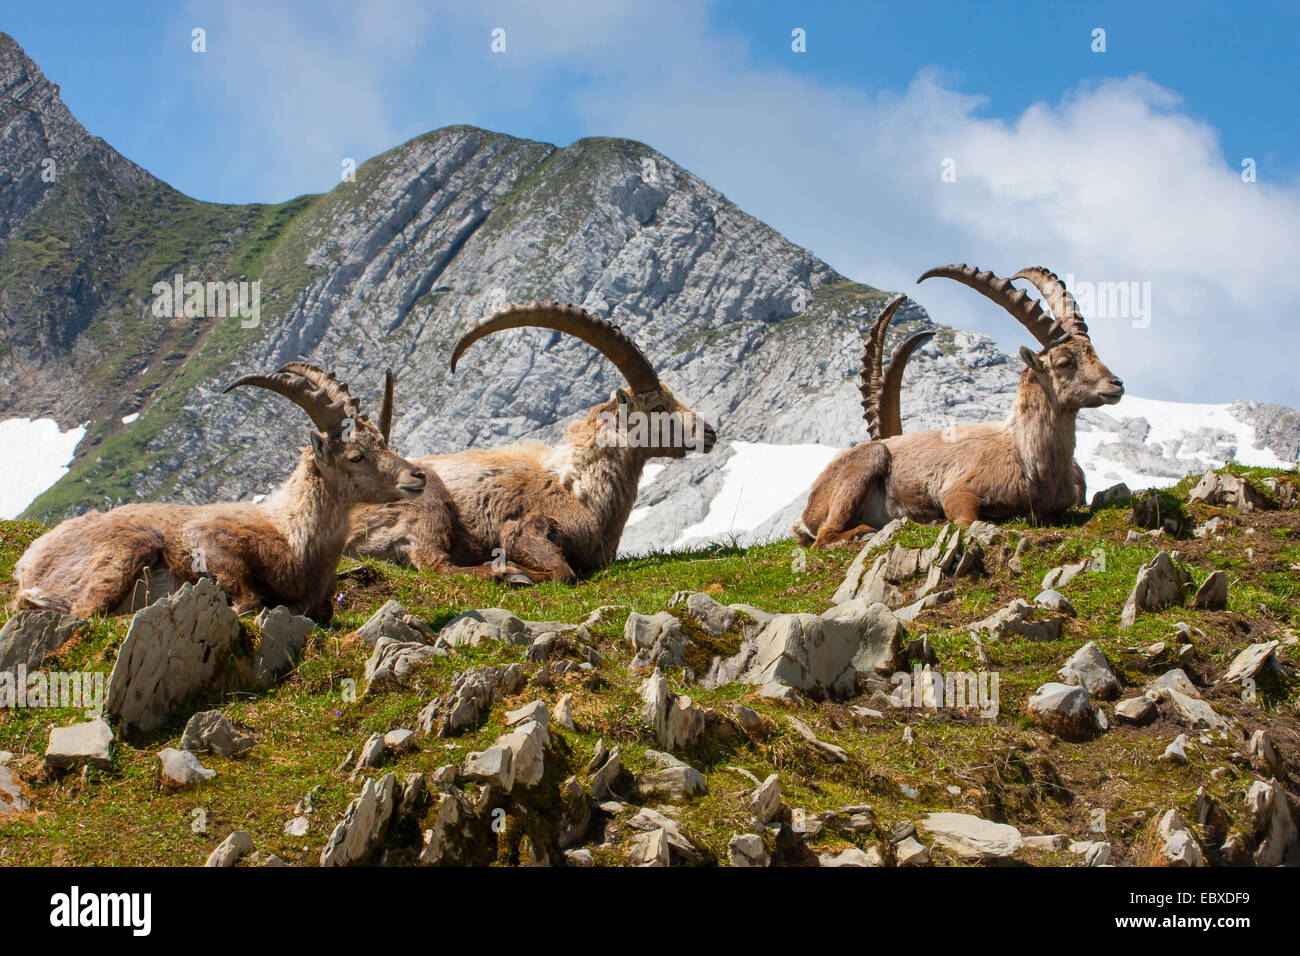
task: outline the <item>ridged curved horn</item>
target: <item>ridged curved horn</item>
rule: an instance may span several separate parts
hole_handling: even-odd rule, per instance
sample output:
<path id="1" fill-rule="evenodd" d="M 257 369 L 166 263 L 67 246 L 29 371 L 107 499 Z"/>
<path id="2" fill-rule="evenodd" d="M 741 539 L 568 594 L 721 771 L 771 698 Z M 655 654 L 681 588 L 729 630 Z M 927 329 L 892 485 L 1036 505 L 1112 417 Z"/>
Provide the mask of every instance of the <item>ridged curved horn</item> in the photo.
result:
<path id="1" fill-rule="evenodd" d="M 918 346 L 935 334 L 933 330 L 914 333 L 897 348 L 889 362 L 884 368 L 879 410 L 881 437 L 891 437 L 902 434 L 900 402 L 901 383 L 904 370 L 911 355 Z"/>
<path id="2" fill-rule="evenodd" d="M 1030 297 L 1026 291 L 1015 287 L 1009 279 L 1001 278 L 988 271 L 962 264 L 958 265 L 946 265 L 929 270 L 918 278 L 918 284 L 928 278 L 940 276 L 952 279 L 974 289 L 1001 306 L 1029 330 L 1045 349 L 1059 336 L 1060 330 L 1038 301 Z"/>
<path id="3" fill-rule="evenodd" d="M 1044 267 L 1039 266 L 1022 269 L 1012 277 L 1016 279 L 1027 279 L 1036 287 L 1055 321 L 1063 333 L 1088 336 L 1088 329 L 1086 323 L 1078 308 L 1076 301 L 1063 282 L 1056 274 Z"/>
<path id="4" fill-rule="evenodd" d="M 384 394 L 378 424 L 379 429 L 386 444 L 389 443 L 394 411 L 395 378 L 391 368 L 386 370 Z"/>
<path id="5" fill-rule="evenodd" d="M 359 411 L 359 401 L 349 394 L 347 385 L 339 382 L 334 375 L 308 363 L 290 362 L 271 375 L 253 375 L 242 377 L 224 389 L 222 393 L 227 393 L 238 387 L 251 385 L 267 389 L 282 395 L 302 408 L 321 432 L 337 435 L 345 418 L 356 419 Z"/>
<path id="6" fill-rule="evenodd" d="M 883 360 L 885 339 L 890 320 L 907 296 L 900 294 L 890 299 L 884 306 L 874 321 L 865 343 L 861 361 L 862 365 L 860 390 L 865 421 L 873 438 L 880 438 L 880 403 L 883 378 Z"/>
<path id="7" fill-rule="evenodd" d="M 524 304 L 512 304 L 475 324 L 457 342 L 451 357 L 451 371 L 455 371 L 459 359 L 473 343 L 487 335 L 501 330 L 524 327 L 533 327 L 553 329 L 576 337 L 597 349 L 619 369 L 633 393 L 649 392 L 659 387 L 659 379 L 653 366 L 638 346 L 616 326 L 574 305 L 534 300 Z"/>

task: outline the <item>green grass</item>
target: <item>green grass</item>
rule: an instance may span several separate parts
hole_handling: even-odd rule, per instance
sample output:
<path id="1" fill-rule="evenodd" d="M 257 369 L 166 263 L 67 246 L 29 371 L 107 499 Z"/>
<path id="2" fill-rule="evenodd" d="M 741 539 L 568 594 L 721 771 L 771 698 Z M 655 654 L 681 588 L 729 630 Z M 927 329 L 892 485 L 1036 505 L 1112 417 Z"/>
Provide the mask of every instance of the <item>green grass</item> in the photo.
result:
<path id="1" fill-rule="evenodd" d="M 1025 574 L 1013 579 L 989 552 L 990 575 L 958 582 L 958 600 L 912 625 L 911 636 L 927 633 L 945 669 L 981 669 L 966 627 L 1017 596 L 1032 600 L 1047 570 L 1089 556 L 1095 566 L 1064 589 L 1079 612 L 1057 642 L 985 641 L 1000 682 L 1000 712 L 995 721 L 945 712 L 897 711 L 861 723 L 840 703 L 808 703 L 797 711 L 819 736 L 848 750 L 848 764 L 830 763 L 800 740 L 784 716 L 795 711 L 736 683 L 706 691 L 671 672 L 672 687 L 723 713 L 740 700 L 764 716 L 764 733 L 711 736 L 679 755 L 704 772 L 711 791 L 681 808 L 683 828 L 715 859 L 726 859 L 726 841 L 749 825 L 744 794 L 752 784 L 734 769 L 780 774 L 786 804 L 813 813 L 862 802 L 874 807 L 881 831 L 931 810 L 961 810 L 1009 820 L 1027 832 L 1063 832 L 1087 840 L 1093 808 L 1106 810 L 1117 859 L 1137 859 L 1154 815 L 1173 805 L 1189 813 L 1202 784 L 1226 807 L 1238 806 L 1253 775 L 1200 747 L 1186 768 L 1157 760 L 1173 731 L 1119 726 L 1095 739 L 1072 743 L 1048 737 L 1021 716 L 1025 699 L 1084 641 L 1097 639 L 1128 686 L 1140 687 L 1157 672 L 1135 651 L 1169 637 L 1177 620 L 1202 629 L 1192 672 L 1219 673 L 1244 644 L 1295 624 L 1300 602 L 1290 564 L 1300 560 L 1296 512 L 1272 512 L 1268 532 L 1249 534 L 1247 517 L 1187 562 L 1197 583 L 1220 566 L 1234 576 L 1228 612 L 1201 612 L 1185 607 L 1140 616 L 1131 631 L 1118 630 L 1120 608 L 1140 565 L 1156 553 L 1156 542 L 1126 545 L 1127 511 L 1120 507 L 1073 515 L 1059 526 L 1007 525 L 1034 542 L 1022 558 Z M 83 718 L 75 711 L 26 709 L 0 713 L 0 749 L 8 749 L 37 809 L 0 822 L 0 863 L 200 863 L 228 831 L 247 828 L 262 851 L 311 864 L 359 785 L 335 769 L 373 733 L 414 724 L 415 712 L 466 667 L 526 662 L 519 646 L 478 646 L 423 665 L 402 691 L 345 700 L 346 681 L 360 679 L 367 648 L 347 636 L 390 596 L 436 627 L 468 609 L 499 605 L 527 619 L 577 621 L 604 604 L 654 614 L 678 591 L 705 591 L 723 603 L 748 603 L 776 613 L 825 611 L 856 549 L 804 553 L 801 571 L 792 541 L 750 548 L 719 547 L 618 561 L 572 586 L 547 583 L 522 590 L 472 578 L 439 577 L 377 561 L 348 562 L 336 620 L 315 632 L 293 674 L 267 694 L 249 693 L 233 671 L 225 693 L 207 702 L 255 732 L 258 745 L 242 759 L 202 758 L 219 776 L 195 791 L 164 793 L 157 780 L 155 751 L 178 743 L 183 720 L 118 746 L 112 770 L 55 776 L 39 760 L 50 728 Z M 622 637 L 626 609 L 602 621 L 592 635 L 605 658 L 598 685 L 569 680 L 545 689 L 530 685 L 506 707 L 573 692 L 579 733 L 567 733 L 554 772 L 581 773 L 599 738 L 622 748 L 627 772 L 646 772 L 654 735 L 639 715 L 638 676 L 628 670 L 632 652 Z M 383 769 L 430 772 L 492 742 L 504 729 L 504 707 L 494 707 L 483 724 L 451 740 L 422 739 L 420 748 Z M 109 672 L 130 620 L 98 618 L 44 668 Z M 34 523 L 0 522 L 0 578 L 8 582 L 15 559 L 42 528 Z M 1258 720 L 1293 720 L 1297 684 L 1287 681 L 1262 688 Z M 282 833 L 296 803 L 317 785 L 312 830 L 297 840 Z M 811 845 L 819 852 L 878 839 L 828 828 Z M 687 623 L 701 659 L 736 648 L 733 636 L 709 643 Z M 909 526 L 897 540 L 907 547 L 932 544 L 938 527 Z M 518 850 L 518 837 L 548 814 L 521 815 L 503 862 Z M 1243 549 L 1266 540 L 1275 551 L 1250 563 Z M 196 809 L 207 815 L 207 833 L 190 829 Z M 901 739 L 904 722 L 918 735 L 912 747 Z M 601 850 L 603 862 L 620 862 L 622 851 Z M 1066 785 L 1064 796 L 1048 785 L 1055 775 Z M 1213 766 L 1229 766 L 1229 773 L 1210 781 Z M 1045 855 L 1036 862 L 1073 862 Z"/>

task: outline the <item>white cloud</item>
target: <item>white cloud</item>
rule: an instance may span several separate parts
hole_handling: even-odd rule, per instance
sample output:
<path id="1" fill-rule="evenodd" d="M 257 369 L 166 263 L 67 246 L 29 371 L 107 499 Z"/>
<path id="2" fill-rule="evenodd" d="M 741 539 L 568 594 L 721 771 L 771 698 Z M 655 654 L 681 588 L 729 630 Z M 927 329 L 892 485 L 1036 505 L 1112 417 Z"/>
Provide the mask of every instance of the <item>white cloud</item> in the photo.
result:
<path id="1" fill-rule="evenodd" d="M 202 9 L 239 42 L 221 52 L 223 93 L 254 104 L 232 147 L 232 162 L 259 163 L 280 197 L 330 186 L 343 154 L 365 159 L 425 130 L 454 122 L 510 122 L 503 132 L 536 136 L 562 118 L 590 135 L 620 135 L 648 142 L 853 279 L 913 293 L 940 322 L 984 330 L 1011 351 L 1025 334 L 986 300 L 942 279 L 914 287 L 914 277 L 935 264 L 965 261 L 1004 273 L 1039 264 L 1086 281 L 1151 283 L 1151 325 L 1090 315 L 1098 350 L 1137 395 L 1208 402 L 1247 397 L 1300 405 L 1290 307 L 1300 296 L 1300 273 L 1290 261 L 1300 244 L 1300 183 L 1241 182 L 1239 157 L 1224 156 L 1215 128 L 1184 111 L 1178 94 L 1138 75 L 1080 87 L 1053 102 L 1035 104 L 1010 122 L 985 116 L 986 98 L 962 94 L 937 69 L 898 79 L 898 89 L 869 90 L 823 84 L 791 70 L 756 66 L 746 43 L 709 25 L 706 9 L 691 3 L 660 5 L 506 2 L 486 8 L 397 0 L 387 3 L 272 8 L 240 4 Z M 507 28 L 508 54 L 495 58 L 487 48 L 493 26 Z M 956 162 L 957 182 L 939 179 L 945 157 Z"/>

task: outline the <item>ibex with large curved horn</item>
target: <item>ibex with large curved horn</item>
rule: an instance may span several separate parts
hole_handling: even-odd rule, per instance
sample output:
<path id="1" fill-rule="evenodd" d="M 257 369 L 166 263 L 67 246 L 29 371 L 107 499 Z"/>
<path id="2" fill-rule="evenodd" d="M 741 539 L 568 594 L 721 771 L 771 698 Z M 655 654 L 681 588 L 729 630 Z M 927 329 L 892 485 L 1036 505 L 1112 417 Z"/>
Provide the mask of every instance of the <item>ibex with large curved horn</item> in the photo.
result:
<path id="1" fill-rule="evenodd" d="M 1058 514 L 1081 502 L 1082 473 L 1074 459 L 1076 413 L 1081 409 L 1119 402 L 1124 384 L 1099 360 L 1073 297 L 1055 274 L 1041 267 L 1023 269 L 1011 278 L 1028 280 L 1038 289 L 1049 311 L 1008 280 L 963 264 L 944 266 L 925 272 L 917 282 L 939 275 L 968 285 L 1006 309 L 1036 337 L 1042 350 L 1019 349 L 1025 366 L 1011 413 L 1006 421 L 899 435 L 897 392 L 904 364 L 924 332 L 910 337 L 883 372 L 879 363 L 883 355 L 884 329 L 902 297 L 892 300 L 881 314 L 864 355 L 864 406 L 875 440 L 840 453 L 814 483 L 795 535 L 815 547 L 823 547 L 877 528 L 900 515 L 922 522 L 943 518 L 966 524 L 979 518 L 1044 517 Z"/>
<path id="2" fill-rule="evenodd" d="M 229 503 L 194 506 L 154 503 L 131 504 L 66 520 L 33 542 L 15 566 L 18 606 L 55 609 L 83 616 L 112 612 L 122 604 L 145 568 L 165 570 L 176 583 L 210 576 L 223 586 L 238 613 L 281 604 L 325 623 L 332 616 L 336 566 L 342 554 L 351 506 L 419 497 L 427 482 L 419 467 L 387 449 L 387 432 L 392 422 L 392 378 L 390 372 L 379 426 L 360 413 L 359 403 L 334 376 L 313 365 L 294 362 L 271 375 L 242 377 L 225 390 L 252 385 L 284 395 L 308 413 L 316 429 L 289 479 L 261 503 Z"/>
<path id="3" fill-rule="evenodd" d="M 524 327 L 552 329 L 577 337 L 607 356 L 629 383 L 569 427 L 563 442 L 553 447 L 533 442 L 415 459 L 417 464 L 440 477 L 451 497 L 450 514 L 433 499 L 357 509 L 348 546 L 349 553 L 405 561 L 423 568 L 509 578 L 521 572 L 533 580 L 574 580 L 576 572 L 599 568 L 615 557 L 622 530 L 633 507 L 643 466 L 653 457 L 681 458 L 691 449 L 710 452 L 717 438 L 713 428 L 675 398 L 639 347 L 617 327 L 573 305 L 534 302 L 509 306 L 473 326 L 456 344 L 451 359 L 452 371 L 470 345 L 493 332 Z"/>

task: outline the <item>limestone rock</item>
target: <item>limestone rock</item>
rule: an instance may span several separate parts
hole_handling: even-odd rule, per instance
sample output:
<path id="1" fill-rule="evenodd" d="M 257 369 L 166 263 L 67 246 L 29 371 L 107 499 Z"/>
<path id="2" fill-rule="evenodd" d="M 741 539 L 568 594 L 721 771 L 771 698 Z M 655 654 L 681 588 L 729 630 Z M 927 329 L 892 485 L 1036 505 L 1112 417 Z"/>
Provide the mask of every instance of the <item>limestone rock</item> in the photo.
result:
<path id="1" fill-rule="evenodd" d="M 1043 590 L 1059 589 L 1069 584 L 1074 578 L 1088 570 L 1091 565 L 1091 559 L 1085 559 L 1079 562 L 1056 567 L 1048 572 L 1044 577 L 1040 585 Z"/>
<path id="2" fill-rule="evenodd" d="M 818 856 L 819 865 L 823 867 L 872 867 L 880 865 L 866 853 L 856 847 L 848 847 L 837 853 L 824 852 Z"/>
<path id="3" fill-rule="evenodd" d="M 703 775 L 694 768 L 684 764 L 665 768 L 639 777 L 638 788 L 643 796 L 648 797 L 657 795 L 672 800 L 683 800 L 706 794 L 710 791 Z"/>
<path id="4" fill-rule="evenodd" d="M 250 834 L 246 831 L 238 830 L 231 833 L 214 849 L 205 862 L 204 867 L 215 868 L 233 867 L 241 858 L 254 852 L 254 844 Z"/>
<path id="5" fill-rule="evenodd" d="M 451 620 L 438 634 L 439 640 L 449 646 L 476 646 L 485 641 L 500 642 L 524 646 L 531 644 L 536 635 L 531 633 L 525 623 L 513 613 L 500 608 L 489 608 L 466 612 Z"/>
<path id="6" fill-rule="evenodd" d="M 1120 682 L 1111 667 L 1104 653 L 1094 641 L 1089 641 L 1073 654 L 1058 671 L 1058 675 L 1065 684 L 1082 686 L 1087 690 L 1090 697 L 1104 700 L 1118 697 L 1122 689 Z"/>
<path id="7" fill-rule="evenodd" d="M 468 755 L 460 772 L 461 777 L 481 783 L 495 785 L 508 792 L 513 788 L 514 776 L 512 763 L 513 755 L 512 749 L 498 743 L 482 751 L 472 752 Z"/>
<path id="8" fill-rule="evenodd" d="M 737 867 L 767 867 L 770 863 L 770 856 L 760 836 L 750 833 L 734 835 L 729 841 L 727 847 L 729 865 Z"/>
<path id="9" fill-rule="evenodd" d="M 14 613 L 0 630 L 0 671 L 14 672 L 20 666 L 24 666 L 29 672 L 39 669 L 45 660 L 65 643 L 75 638 L 87 623 L 80 618 L 55 611 L 23 609 Z"/>
<path id="10" fill-rule="evenodd" d="M 899 842 L 895 848 L 895 858 L 898 866 L 925 866 L 931 863 L 929 851 L 912 836 L 908 836 Z"/>
<path id="11" fill-rule="evenodd" d="M 1227 683 L 1237 683 L 1249 678 L 1253 678 L 1263 670 L 1272 670 L 1278 668 L 1275 651 L 1281 646 L 1279 641 L 1275 640 L 1251 645 L 1239 653 L 1233 660 L 1223 678 Z"/>
<path id="12" fill-rule="evenodd" d="M 1254 833 L 1260 840 L 1254 855 L 1255 865 L 1264 867 L 1279 866 L 1283 861 L 1287 852 L 1297 841 L 1298 831 L 1285 791 L 1275 778 L 1266 783 L 1257 780 L 1253 782 L 1246 795 L 1246 802 L 1253 826 Z"/>
<path id="13" fill-rule="evenodd" d="M 281 676 L 291 670 L 305 648 L 308 637 L 316 625 L 311 618 L 294 614 L 286 607 L 282 605 L 271 609 L 264 609 L 255 620 L 262 633 L 258 646 L 254 668 L 254 679 L 264 688 L 268 688 Z"/>
<path id="14" fill-rule="evenodd" d="M 1027 702 L 1027 711 L 1034 720 L 1046 729 L 1061 736 L 1078 737 L 1086 734 L 1094 727 L 1094 713 L 1088 692 L 1084 687 L 1050 682 L 1041 686 Z"/>
<path id="15" fill-rule="evenodd" d="M 145 733 L 161 726 L 189 695 L 208 690 L 224 676 L 227 663 L 242 632 L 238 618 L 227 602 L 226 595 L 211 579 L 203 578 L 196 584 L 184 583 L 176 592 L 135 614 L 109 679 L 107 708 L 128 727 Z"/>
<path id="16" fill-rule="evenodd" d="M 1041 591 L 1034 599 L 1034 606 L 1071 617 L 1077 617 L 1077 612 L 1072 603 L 1062 594 L 1057 590 L 1049 588 Z"/>
<path id="17" fill-rule="evenodd" d="M 1202 852 L 1186 823 L 1176 809 L 1171 809 L 1162 816 L 1157 828 L 1157 855 L 1156 865 L 1179 867 L 1203 867 L 1207 865 Z"/>
<path id="18" fill-rule="evenodd" d="M 973 815 L 961 813 L 940 812 L 928 814 L 919 825 L 931 834 L 938 843 L 967 859 L 984 861 L 1010 857 L 1020 848 L 1022 841 L 1021 835 L 1015 827 L 989 821 Z"/>
<path id="19" fill-rule="evenodd" d="M 321 854 L 320 866 L 348 866 L 366 863 L 379 848 L 391 822 L 396 804 L 395 797 L 397 783 L 395 774 L 389 773 L 378 781 L 367 779 L 359 796 L 351 801 L 342 820 L 335 828 Z"/>
<path id="20" fill-rule="evenodd" d="M 1064 618 L 1058 615 L 1041 616 L 1031 604 L 1021 599 L 1016 599 L 984 620 L 970 624 L 968 629 L 987 632 L 991 637 L 999 639 L 1011 635 L 1015 635 L 1038 641 L 1054 641 L 1060 638 Z"/>
<path id="21" fill-rule="evenodd" d="M 101 718 L 64 727 L 56 727 L 51 730 L 44 760 L 53 769 L 60 770 L 69 768 L 79 763 L 106 770 L 111 768 L 111 757 L 114 734 L 108 724 Z"/>
<path id="22" fill-rule="evenodd" d="M 1250 512 L 1267 506 L 1263 498 L 1247 480 L 1232 474 L 1207 471 L 1188 494 L 1188 502 L 1197 501 L 1214 506 L 1228 507 L 1245 512 Z"/>
<path id="23" fill-rule="evenodd" d="M 203 767 L 196 756 L 189 751 L 167 748 L 157 753 L 160 763 L 160 779 L 166 789 L 181 789 L 216 778 L 216 771 Z"/>
<path id="24" fill-rule="evenodd" d="M 1209 575 L 1197 590 L 1192 602 L 1194 608 L 1209 610 L 1222 610 L 1226 608 L 1228 593 L 1228 580 L 1226 572 L 1222 570 L 1216 570 Z"/>
<path id="25" fill-rule="evenodd" d="M 1132 626 L 1139 611 L 1155 611 L 1170 605 L 1182 603 L 1184 590 L 1191 580 L 1186 572 L 1175 564 L 1167 552 L 1162 550 L 1150 561 L 1140 567 L 1135 584 L 1122 609 L 1120 627 L 1127 628 Z"/>
<path id="26" fill-rule="evenodd" d="M 1155 703 L 1144 694 L 1118 702 L 1115 706 L 1115 712 L 1116 716 L 1131 723 L 1140 724 L 1149 719 L 1155 711 Z"/>
<path id="27" fill-rule="evenodd" d="M 642 717 L 654 727 L 656 739 L 661 746 L 670 751 L 691 746 L 700 738 L 705 728 L 704 711 L 687 696 L 672 693 L 662 672 L 657 670 L 641 684 L 639 692 L 643 702 Z"/>
<path id="28" fill-rule="evenodd" d="M 27 810 L 30 805 L 29 801 L 25 798 L 22 787 L 18 780 L 7 767 L 0 765 L 0 820 L 12 813 L 19 813 Z"/>
<path id="29" fill-rule="evenodd" d="M 376 611 L 363 625 L 354 632 L 355 636 L 368 646 L 373 647 L 382 639 L 403 643 L 432 644 L 435 636 L 423 622 L 408 613 L 404 607 L 396 600 L 389 600 Z"/>
<path id="30" fill-rule="evenodd" d="M 752 792 L 750 799 L 750 809 L 754 816 L 761 823 L 765 825 L 770 823 L 779 816 L 783 805 L 782 800 L 782 794 L 778 774 L 772 773 Z"/>
<path id="31" fill-rule="evenodd" d="M 371 655 L 366 662 L 362 683 L 366 694 L 380 693 L 402 688 L 416 664 L 447 654 L 445 649 L 422 643 L 403 643 L 382 636 L 375 644 Z"/>
<path id="32" fill-rule="evenodd" d="M 420 733 L 429 734 L 436 732 L 439 737 L 453 736 L 476 725 L 495 702 L 521 692 L 528 678 L 518 662 L 504 667 L 468 668 L 455 674 L 450 689 L 445 697 L 435 698 L 423 707 L 417 716 L 417 726 Z"/>
<path id="33" fill-rule="evenodd" d="M 681 666 L 685 663 L 682 654 L 688 643 L 688 639 L 677 617 L 670 612 L 664 611 L 652 616 L 646 616 L 633 612 L 629 614 L 625 625 L 624 636 L 633 649 L 634 657 L 631 665 L 634 671 L 648 671 L 658 668 Z"/>
<path id="34" fill-rule="evenodd" d="M 1162 711 L 1172 719 L 1194 731 L 1211 730 L 1227 730 L 1231 724 L 1228 719 L 1220 715 L 1204 700 L 1191 697 L 1177 690 L 1170 688 L 1164 688 L 1159 693 L 1159 698 L 1163 706 Z"/>
<path id="35" fill-rule="evenodd" d="M 187 723 L 181 738 L 180 749 L 194 753 L 212 752 L 221 757 L 234 757 L 246 752 L 255 745 L 253 736 L 240 732 L 221 712 L 213 710 L 196 713 Z"/>

